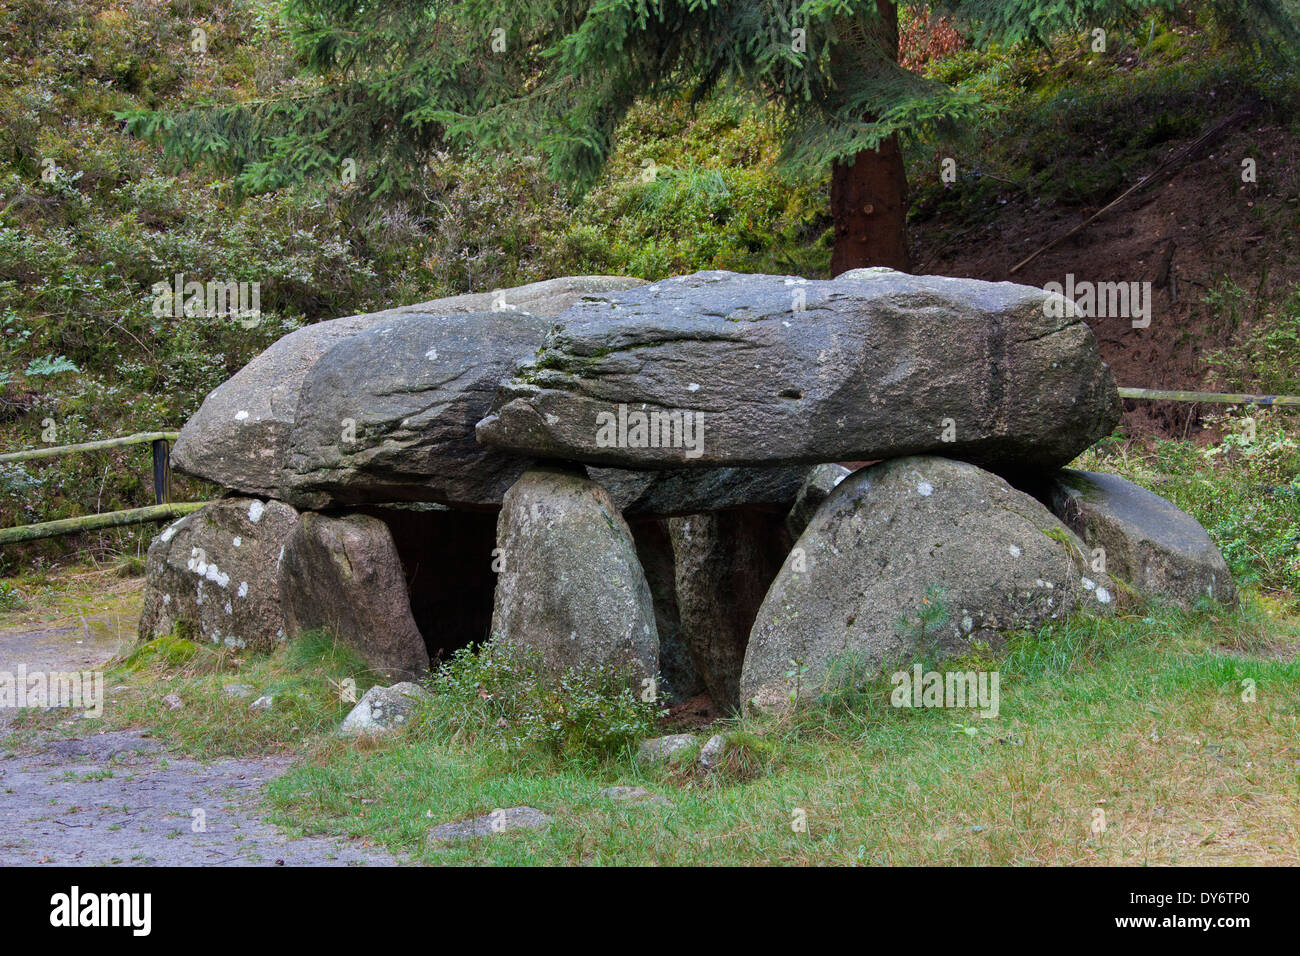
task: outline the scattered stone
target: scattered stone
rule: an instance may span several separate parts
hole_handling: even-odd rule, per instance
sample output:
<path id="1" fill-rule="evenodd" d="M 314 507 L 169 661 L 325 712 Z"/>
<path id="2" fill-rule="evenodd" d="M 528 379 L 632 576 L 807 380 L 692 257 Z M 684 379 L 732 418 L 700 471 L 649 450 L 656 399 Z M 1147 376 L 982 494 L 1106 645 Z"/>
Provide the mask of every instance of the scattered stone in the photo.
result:
<path id="1" fill-rule="evenodd" d="M 740 702 L 739 682 L 750 631 L 768 589 L 778 573 L 791 546 L 779 514 L 737 509 L 672 519 L 669 523 L 675 560 L 677 601 L 683 639 L 716 707 L 725 714 L 737 708 Z"/>
<path id="2" fill-rule="evenodd" d="M 494 810 L 487 814 L 466 820 L 445 823 L 433 827 L 428 831 L 427 839 L 430 844 L 454 842 L 477 837 L 498 835 L 512 830 L 544 828 L 551 823 L 550 816 L 532 807 L 520 806 Z"/>
<path id="3" fill-rule="evenodd" d="M 249 705 L 249 710 L 257 712 L 268 712 L 272 710 L 274 705 L 274 695 L 261 695 Z"/>
<path id="4" fill-rule="evenodd" d="M 658 676 L 659 643 L 650 588 L 637 557 L 632 534 L 605 489 L 581 475 L 554 467 L 527 471 L 505 496 L 498 524 L 499 573 L 491 627 L 492 639 L 538 650 L 548 669 L 557 674 L 585 666 L 610 666 L 639 680 Z"/>
<path id="5" fill-rule="evenodd" d="M 797 494 L 794 502 L 785 520 L 785 526 L 791 541 L 796 540 L 803 532 L 821 504 L 841 481 L 852 473 L 850 469 L 838 464 L 822 464 L 812 469 Z"/>
<path id="6" fill-rule="evenodd" d="M 224 685 L 222 689 L 223 696 L 233 698 L 246 698 L 254 696 L 257 693 L 251 685 L 238 683 Z"/>
<path id="7" fill-rule="evenodd" d="M 417 684 L 410 682 L 401 682 L 388 687 L 376 686 L 369 689 L 343 721 L 339 729 L 340 736 L 381 735 L 393 732 L 402 728 L 421 701 L 431 699 L 431 695 Z"/>
<path id="8" fill-rule="evenodd" d="M 646 740 L 641 743 L 638 752 L 638 760 L 650 762 L 667 759 L 674 753 L 698 744 L 698 738 L 692 734 L 681 733 Z"/>
<path id="9" fill-rule="evenodd" d="M 1064 469 L 1052 479 L 1046 499 L 1049 508 L 1073 531 L 1081 537 L 1092 554 L 1102 548 L 1105 572 L 1148 596 L 1165 599 L 1186 608 L 1202 597 L 1229 605 L 1236 604 L 1236 591 L 1225 559 L 1198 522 L 1165 499 L 1117 475 Z"/>
<path id="10" fill-rule="evenodd" d="M 387 524 L 378 518 L 357 514 L 336 518 L 305 512 L 286 543 L 279 569 L 280 598 L 291 637 L 312 629 L 324 629 L 358 652 L 376 672 L 390 679 L 418 678 L 428 670 L 429 660 L 425 642 L 413 618 L 402 564 Z"/>
<path id="11" fill-rule="evenodd" d="M 296 510 L 281 502 L 239 497 L 218 500 L 168 526 L 150 544 L 139 634 L 142 642 L 179 631 L 195 634 L 196 640 L 261 651 L 273 650 L 285 637 L 285 621 L 281 608 L 276 569 L 282 547 L 300 518 Z"/>
<path id="12" fill-rule="evenodd" d="M 672 807 L 671 803 L 665 796 L 654 794 L 642 787 L 624 786 L 612 786 L 599 791 L 597 796 L 603 796 L 613 801 L 626 803 L 636 806 L 650 805 Z"/>
<path id="13" fill-rule="evenodd" d="M 1093 333 L 1065 299 L 1030 286 L 858 269 L 826 281 L 721 272 L 701 272 L 579 302 L 562 315 L 543 349 L 520 364 L 476 429 L 481 442 L 525 455 L 629 468 L 661 468 L 791 464 L 870 460 L 928 451 L 1009 472 L 1060 467 L 1113 429 L 1122 411 L 1112 373 L 1102 360 Z"/>
<path id="14" fill-rule="evenodd" d="M 759 610 L 746 653 L 740 689 L 743 699 L 773 710 L 788 706 L 794 682 L 785 676 L 793 659 L 804 672 L 797 677 L 799 693 L 809 695 L 824 685 L 833 662 L 851 655 L 858 674 L 903 665 L 920 655 L 941 657 L 968 651 L 979 641 L 998 649 L 1007 631 L 1034 627 L 1082 606 L 1103 612 L 1112 605 L 1113 586 L 1105 575 L 1087 569 L 1082 542 L 1036 500 L 1014 489 L 998 477 L 969 464 L 930 457 L 908 457 L 858 470 L 835 488 L 800 537 Z"/>
<path id="15" fill-rule="evenodd" d="M 701 767 L 706 770 L 713 770 L 719 765 L 726 748 L 727 738 L 722 734 L 717 734 L 710 737 L 700 750 L 698 761 Z"/>
<path id="16" fill-rule="evenodd" d="M 410 306 L 312 324 L 284 336 L 206 397 L 199 411 L 185 424 L 170 456 L 175 469 L 216 482 L 222 486 L 255 495 L 281 497 L 282 472 L 289 458 L 290 434 L 296 420 L 304 383 L 317 361 L 336 344 L 362 332 L 414 315 L 439 316 L 500 310 L 514 316 L 555 316 L 585 295 L 629 288 L 643 281 L 635 278 L 591 276 L 560 278 L 504 290 L 451 297 Z"/>
<path id="17" fill-rule="evenodd" d="M 163 703 L 170 709 L 176 710 L 184 708 L 184 703 L 180 696 L 174 693 L 169 693 L 162 698 Z"/>

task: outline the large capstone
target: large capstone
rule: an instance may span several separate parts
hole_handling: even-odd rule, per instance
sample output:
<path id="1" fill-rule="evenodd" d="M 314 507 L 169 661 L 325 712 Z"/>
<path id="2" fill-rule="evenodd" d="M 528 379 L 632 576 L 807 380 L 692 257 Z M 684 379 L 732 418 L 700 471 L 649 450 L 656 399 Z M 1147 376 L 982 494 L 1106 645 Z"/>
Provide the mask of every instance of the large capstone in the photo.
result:
<path id="1" fill-rule="evenodd" d="M 747 647 L 740 689 L 742 698 L 770 708 L 788 705 L 792 692 L 811 694 L 843 674 L 870 675 L 920 659 L 935 659 L 968 651 L 981 642 L 996 650 L 1008 631 L 1035 627 L 1080 608 L 1110 609 L 1114 584 L 1088 567 L 1083 543 L 1036 500 L 971 464 L 931 457 L 908 457 L 861 469 L 842 481 L 824 502 L 794 546 L 760 607 Z"/>
<path id="2" fill-rule="evenodd" d="M 428 670 L 429 658 L 423 638 L 413 619 L 402 564 L 387 525 L 377 518 L 361 514 L 336 517 L 305 513 L 286 542 L 279 570 L 279 586 L 290 638 L 310 630 L 323 630 L 355 650 L 382 678 L 402 680 L 421 676 Z"/>
<path id="3" fill-rule="evenodd" d="M 473 427 L 517 357 L 534 351 L 551 323 L 545 317 L 502 311 L 449 315 L 409 315 L 380 324 L 334 345 L 314 366 L 304 382 L 283 483 L 283 497 L 302 507 L 322 508 L 332 504 L 409 500 L 439 502 L 465 508 L 497 505 L 529 461 L 476 442 Z"/>
<path id="4" fill-rule="evenodd" d="M 480 441 L 520 454 L 631 468 L 734 466 L 871 460 L 928 452 L 965 460 L 1005 473 L 1060 467 L 1114 428 L 1122 411 L 1116 387 L 1089 328 L 1064 298 L 1027 286 L 872 270 L 854 270 L 829 281 L 709 271 L 584 300 L 561 315 L 544 349 L 519 365 L 477 430 Z"/>
<path id="5" fill-rule="evenodd" d="M 281 474 L 289 458 L 290 433 L 297 418 L 302 387 L 314 364 L 336 344 L 362 332 L 414 315 L 433 316 L 497 311 L 518 317 L 557 315 L 585 295 L 630 288 L 641 283 L 640 279 L 602 276 L 557 278 L 505 290 L 458 296 L 310 325 L 284 336 L 206 397 L 200 409 L 185 425 L 171 454 L 176 469 L 242 492 L 280 498 Z"/>
<path id="6" fill-rule="evenodd" d="M 498 525 L 498 580 L 491 628 L 494 641 L 519 645 L 538 652 L 550 672 L 561 674 L 572 668 L 607 666 L 642 680 L 657 677 L 659 648 L 652 594 L 638 559 L 632 534 L 604 488 L 579 474 L 549 467 L 527 471 L 506 494 Z"/>
<path id="7" fill-rule="evenodd" d="M 287 636 L 277 582 L 277 565 L 282 548 L 299 521 L 299 512 L 282 502 L 236 497 L 219 500 L 171 524 L 156 537 L 149 547 L 139 637 L 145 641 L 175 632 L 193 636 L 196 640 L 240 648 L 271 650 Z"/>
<path id="8" fill-rule="evenodd" d="M 1221 553 L 1198 522 L 1165 499 L 1117 475 L 1065 469 L 1052 479 L 1046 498 L 1054 513 L 1087 544 L 1094 563 L 1101 563 L 1109 573 L 1143 594 L 1189 608 L 1201 598 L 1232 605 L 1237 596 L 1228 566 Z"/>

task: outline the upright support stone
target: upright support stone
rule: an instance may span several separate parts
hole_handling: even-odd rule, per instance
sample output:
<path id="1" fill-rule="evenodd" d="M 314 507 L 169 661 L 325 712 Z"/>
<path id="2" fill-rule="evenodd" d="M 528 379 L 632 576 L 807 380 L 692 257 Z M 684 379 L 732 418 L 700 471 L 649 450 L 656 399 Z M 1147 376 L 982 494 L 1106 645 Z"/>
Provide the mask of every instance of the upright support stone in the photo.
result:
<path id="1" fill-rule="evenodd" d="M 677 597 L 682 631 L 696 667 L 717 707 L 726 713 L 739 705 L 739 684 L 750 630 L 768 589 L 780 569 L 790 544 L 781 515 L 754 510 L 704 513 L 669 521 L 676 566 Z"/>
<path id="2" fill-rule="evenodd" d="M 377 518 L 359 514 L 338 518 L 305 512 L 286 544 L 279 568 L 281 602 L 292 636 L 311 629 L 324 629 L 357 651 L 374 670 L 390 679 L 408 679 L 420 676 L 428 669 L 429 659 L 425 643 L 413 619 L 401 563 L 387 525 Z"/>
<path id="3" fill-rule="evenodd" d="M 154 539 L 148 551 L 143 604 L 138 637 L 144 642 L 177 630 L 205 643 L 220 643 L 233 649 L 272 650 L 285 638 L 285 622 L 276 581 L 276 564 L 283 546 L 299 520 L 299 513 L 282 502 L 233 497 L 218 500 L 168 526 Z"/>
<path id="4" fill-rule="evenodd" d="M 1102 612 L 1113 607 L 1113 582 L 1086 566 L 1083 544 L 1040 503 L 994 475 L 968 463 L 915 455 L 861 469 L 840 482 L 813 516 L 763 600 L 750 634 L 741 682 L 743 700 L 776 710 L 853 675 L 869 676 L 913 663 L 966 653 L 982 644 L 999 651 L 1009 632 L 1032 629 L 1082 607 Z"/>
<path id="5" fill-rule="evenodd" d="M 1236 603 L 1236 591 L 1227 565 L 1221 553 L 1198 522 L 1165 499 L 1117 475 L 1065 469 L 1051 478 L 1044 498 L 1047 505 L 1064 524 L 1081 537 L 1104 570 L 1148 596 L 1164 599 L 1186 608 L 1203 598 L 1230 605 Z"/>
<path id="6" fill-rule="evenodd" d="M 696 668 L 682 629 L 678 603 L 674 554 L 668 521 L 664 519 L 646 519 L 629 522 L 639 558 L 651 590 L 659 639 L 660 668 L 662 685 L 659 689 L 663 698 L 670 703 L 682 703 L 708 690 Z"/>
<path id="7" fill-rule="evenodd" d="M 497 531 L 499 574 L 492 621 L 493 640 L 535 649 L 554 674 L 589 665 L 605 665 L 625 670 L 638 681 L 657 676 L 659 665 L 659 641 L 651 592 L 629 529 L 604 487 L 577 473 L 556 466 L 527 470 L 505 495 Z"/>

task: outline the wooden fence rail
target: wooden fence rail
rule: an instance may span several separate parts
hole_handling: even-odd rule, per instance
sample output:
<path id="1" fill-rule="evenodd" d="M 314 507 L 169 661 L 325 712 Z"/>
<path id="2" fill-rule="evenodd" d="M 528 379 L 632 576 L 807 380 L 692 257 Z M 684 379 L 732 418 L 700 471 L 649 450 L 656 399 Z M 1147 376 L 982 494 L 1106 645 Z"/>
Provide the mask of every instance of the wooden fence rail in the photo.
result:
<path id="1" fill-rule="evenodd" d="M 132 435 L 70 445 L 57 446 L 0 454 L 0 465 L 147 443 L 152 446 L 153 484 L 156 499 L 153 506 L 76 517 L 0 529 L 0 545 L 26 541 L 72 533 L 140 523 L 168 520 L 194 511 L 209 502 L 170 503 L 171 476 L 168 447 L 180 434 L 173 431 L 136 433 Z"/>
<path id="2" fill-rule="evenodd" d="M 107 439 L 71 445 L 57 446 L 0 454 L 0 463 L 16 462 L 105 449 L 143 443 L 168 442 L 175 441 L 179 436 L 179 432 L 146 432 L 123 437 Z"/>
<path id="3" fill-rule="evenodd" d="M 1135 388 L 1121 388 L 1117 389 L 1121 398 L 1228 404 L 1254 404 L 1284 406 L 1300 406 L 1300 397 L 1294 396 L 1239 393 L 1221 393 Z"/>
<path id="4" fill-rule="evenodd" d="M 0 529 L 0 545 L 9 544 L 78 532 L 89 531 L 132 524 L 169 520 L 196 511 L 210 501 L 168 503 L 140 508 L 70 518 Z"/>

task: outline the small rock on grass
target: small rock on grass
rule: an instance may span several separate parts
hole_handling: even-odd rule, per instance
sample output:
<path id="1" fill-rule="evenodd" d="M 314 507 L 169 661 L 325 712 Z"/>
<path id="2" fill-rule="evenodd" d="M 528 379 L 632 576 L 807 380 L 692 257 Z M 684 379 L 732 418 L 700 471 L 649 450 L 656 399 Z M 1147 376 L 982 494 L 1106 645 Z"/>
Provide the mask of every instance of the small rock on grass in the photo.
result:
<path id="1" fill-rule="evenodd" d="M 703 769 L 710 770 L 718 766 L 725 751 L 726 745 L 726 736 L 721 734 L 717 734 L 710 737 L 701 749 L 699 756 L 699 764 Z"/>
<path id="2" fill-rule="evenodd" d="M 233 698 L 246 698 L 254 696 L 255 690 L 251 685 L 239 683 L 223 685 L 222 692 L 223 696 Z"/>
<path id="3" fill-rule="evenodd" d="M 166 695 L 162 698 L 163 703 L 170 709 L 174 710 L 184 708 L 184 703 L 178 694 L 171 693 Z"/>
<path id="4" fill-rule="evenodd" d="M 433 827 L 427 832 L 427 841 L 431 844 L 440 844 L 483 836 L 494 836 L 516 829 L 540 829 L 550 824 L 551 817 L 528 805 L 494 810 L 487 814 L 469 819 L 441 824 Z"/>
<path id="5" fill-rule="evenodd" d="M 269 711 L 273 709 L 274 695 L 261 695 L 249 705 L 249 711 Z"/>
<path id="6" fill-rule="evenodd" d="M 698 738 L 691 734 L 674 734 L 658 738 L 649 739 L 642 742 L 638 752 L 638 759 L 644 761 L 654 761 L 666 759 L 676 752 L 694 745 L 698 743 Z"/>
<path id="7" fill-rule="evenodd" d="M 378 686 L 370 688 L 343 721 L 339 729 L 340 736 L 379 735 L 400 729 L 407 721 L 418 700 L 429 699 L 431 695 L 419 685 L 412 682 L 400 682 L 389 687 Z"/>

